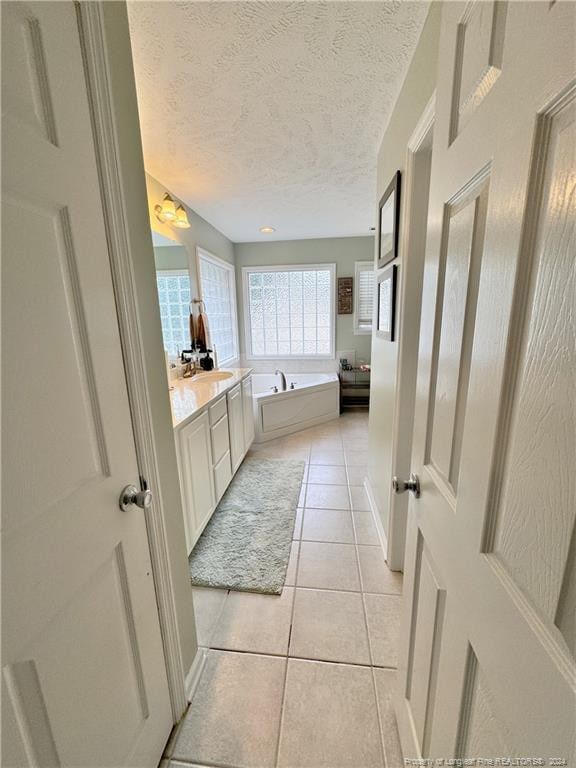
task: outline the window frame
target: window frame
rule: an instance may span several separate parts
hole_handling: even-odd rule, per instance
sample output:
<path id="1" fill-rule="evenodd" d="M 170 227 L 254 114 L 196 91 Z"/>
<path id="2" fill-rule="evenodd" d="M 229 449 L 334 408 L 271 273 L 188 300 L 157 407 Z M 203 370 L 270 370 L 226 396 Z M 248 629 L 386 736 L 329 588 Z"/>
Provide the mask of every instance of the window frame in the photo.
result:
<path id="1" fill-rule="evenodd" d="M 359 302 L 360 273 L 370 271 L 374 277 L 373 286 L 375 290 L 376 282 L 375 277 L 376 273 L 373 261 L 355 261 L 354 294 L 353 330 L 354 335 L 372 335 L 374 327 L 374 294 L 372 304 L 372 315 L 369 328 L 366 324 L 361 324 L 358 316 Z"/>
<path id="2" fill-rule="evenodd" d="M 236 290 L 236 272 L 235 265 L 230 263 L 199 246 L 196 246 L 196 273 L 199 297 L 204 301 L 200 263 L 202 258 L 220 268 L 224 268 L 228 272 L 228 276 L 230 288 L 233 332 L 233 341 L 235 354 L 232 358 L 221 359 L 217 346 L 216 353 L 218 357 L 218 367 L 230 367 L 239 362 L 240 358 L 239 329 L 239 325 Z M 208 313 L 208 321 L 211 320 Z M 213 336 L 211 339 L 214 342 Z"/>
<path id="3" fill-rule="evenodd" d="M 183 267 L 176 268 L 156 269 L 155 271 L 157 276 L 159 275 L 163 277 L 184 276 L 188 277 L 190 285 L 190 294 L 192 298 L 192 280 L 190 270 Z M 168 351 L 168 359 L 171 361 L 176 361 L 179 359 L 177 354 Z M 161 321 L 162 342 L 165 343 L 164 335 Z M 160 310 L 160 300 L 158 296 L 158 306 Z M 164 347 L 165 351 L 167 352 L 165 345 Z"/>
<path id="4" fill-rule="evenodd" d="M 326 360 L 335 359 L 336 355 L 336 262 L 325 263 L 280 265 L 248 266 L 242 267 L 242 284 L 245 356 L 246 360 Z M 302 354 L 292 355 L 279 354 L 275 355 L 257 355 L 252 353 L 252 346 L 249 293 L 249 274 L 260 272 L 282 272 L 313 271 L 316 270 L 326 270 L 330 272 L 331 285 L 330 298 L 330 353 L 307 355 Z"/>

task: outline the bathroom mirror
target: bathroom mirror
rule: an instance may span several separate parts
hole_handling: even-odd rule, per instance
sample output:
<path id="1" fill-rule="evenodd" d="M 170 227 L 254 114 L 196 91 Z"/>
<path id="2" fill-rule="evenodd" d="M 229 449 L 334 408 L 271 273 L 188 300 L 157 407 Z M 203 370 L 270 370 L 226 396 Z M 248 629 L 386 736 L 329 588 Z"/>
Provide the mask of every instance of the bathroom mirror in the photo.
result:
<path id="1" fill-rule="evenodd" d="M 157 284 L 164 347 L 171 359 L 175 358 L 181 350 L 190 348 L 189 312 L 191 296 L 189 258 L 187 249 L 177 241 L 156 232 L 152 231 Z"/>

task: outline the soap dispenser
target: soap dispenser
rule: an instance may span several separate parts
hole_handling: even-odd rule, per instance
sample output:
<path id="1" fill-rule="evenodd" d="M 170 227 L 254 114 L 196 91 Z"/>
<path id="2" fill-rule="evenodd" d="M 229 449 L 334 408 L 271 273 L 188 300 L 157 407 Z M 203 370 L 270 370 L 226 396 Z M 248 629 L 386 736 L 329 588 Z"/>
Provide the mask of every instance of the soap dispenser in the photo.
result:
<path id="1" fill-rule="evenodd" d="M 214 367 L 214 360 L 210 357 L 211 349 L 207 349 L 206 354 L 200 361 L 200 365 L 204 371 L 211 371 Z"/>

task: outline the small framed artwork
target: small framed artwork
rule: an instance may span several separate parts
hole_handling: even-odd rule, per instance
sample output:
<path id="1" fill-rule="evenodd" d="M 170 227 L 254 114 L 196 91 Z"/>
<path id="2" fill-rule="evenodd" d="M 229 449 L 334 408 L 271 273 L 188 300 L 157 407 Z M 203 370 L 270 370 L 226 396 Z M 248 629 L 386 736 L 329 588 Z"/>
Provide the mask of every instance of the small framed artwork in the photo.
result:
<path id="1" fill-rule="evenodd" d="M 338 314 L 352 314 L 353 310 L 353 277 L 340 277 L 337 279 L 338 289 Z"/>
<path id="2" fill-rule="evenodd" d="M 396 285 L 397 265 L 390 265 L 378 276 L 377 281 L 378 290 L 377 297 L 377 336 L 388 341 L 395 341 L 395 315 Z"/>
<path id="3" fill-rule="evenodd" d="M 379 204 L 378 239 L 378 268 L 382 268 L 398 256 L 398 242 L 400 207 L 400 195 L 401 173 L 397 171 L 382 197 Z"/>

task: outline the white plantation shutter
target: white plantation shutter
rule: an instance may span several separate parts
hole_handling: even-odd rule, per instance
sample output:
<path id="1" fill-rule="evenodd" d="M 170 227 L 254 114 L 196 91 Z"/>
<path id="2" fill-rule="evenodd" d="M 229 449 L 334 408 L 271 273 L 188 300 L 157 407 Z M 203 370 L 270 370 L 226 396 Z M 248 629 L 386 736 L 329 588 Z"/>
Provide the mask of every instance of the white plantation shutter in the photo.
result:
<path id="1" fill-rule="evenodd" d="M 357 262 L 355 270 L 355 285 L 354 324 L 355 333 L 370 333 L 372 329 L 373 306 L 375 291 L 374 271 L 372 262 Z"/>
<path id="2" fill-rule="evenodd" d="M 253 358 L 260 357 L 333 357 L 335 333 L 334 302 L 335 264 L 311 266 L 244 268 L 243 272 L 246 313 L 246 335 L 248 356 Z"/>

